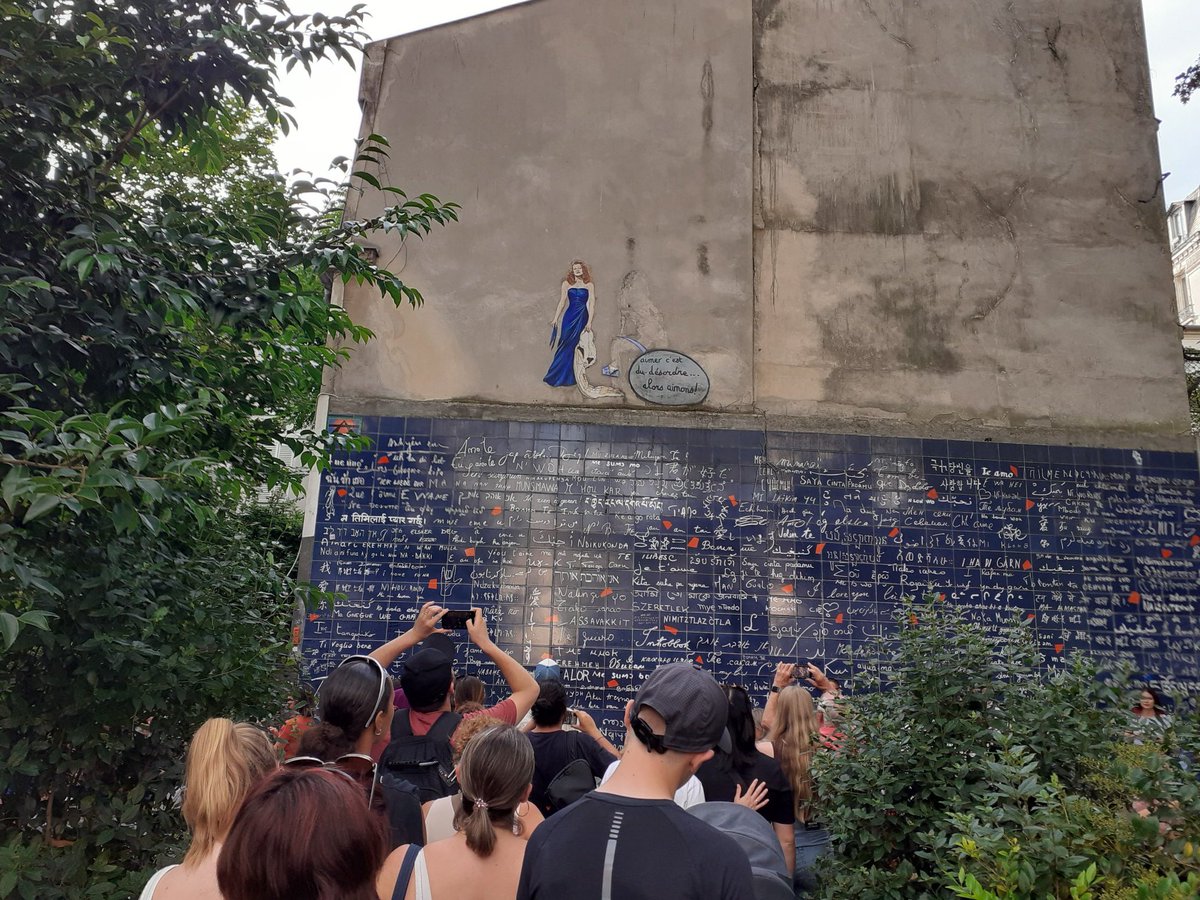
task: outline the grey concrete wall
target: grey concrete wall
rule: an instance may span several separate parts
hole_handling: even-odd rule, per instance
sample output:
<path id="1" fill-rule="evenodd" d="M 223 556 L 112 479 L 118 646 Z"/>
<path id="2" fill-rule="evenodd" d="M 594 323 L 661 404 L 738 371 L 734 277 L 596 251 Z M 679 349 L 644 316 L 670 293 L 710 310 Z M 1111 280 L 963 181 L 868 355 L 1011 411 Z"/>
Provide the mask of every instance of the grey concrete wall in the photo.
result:
<path id="1" fill-rule="evenodd" d="M 626 414 L 540 382 L 550 359 L 549 326 L 567 265 L 577 256 L 589 262 L 597 290 L 595 383 L 614 334 L 633 332 L 643 343 L 686 352 L 706 367 L 713 390 L 694 422 L 707 428 L 723 414 L 806 429 L 1117 446 L 1185 447 L 1190 444 L 1143 31 L 1138 0 L 695 0 L 689 3 L 537 1 L 372 45 L 363 76 L 364 132 L 382 132 L 394 141 L 387 180 L 462 203 L 462 222 L 404 247 L 381 235 L 381 259 L 427 294 L 424 309 L 398 311 L 371 291 L 347 286 L 345 305 L 379 336 L 329 381 L 330 403 L 339 409 L 399 408 L 426 401 L 442 414 L 491 408 L 497 417 L 543 408 L 608 422 L 637 416 L 642 405 L 626 385 Z M 351 200 L 351 215 L 376 213 L 383 200 L 374 192 Z"/>
<path id="2" fill-rule="evenodd" d="M 588 262 L 596 289 L 595 332 L 599 357 L 591 381 L 613 383 L 599 374 L 617 334 L 634 333 L 646 346 L 668 346 L 698 359 L 713 379 L 709 408 L 750 408 L 752 401 L 751 8 L 724 0 L 654 3 L 637 0 L 542 0 L 372 45 L 363 77 L 364 133 L 383 133 L 393 144 L 386 175 L 392 183 L 462 203 L 461 223 L 405 248 L 381 235 L 381 258 L 426 294 L 424 309 L 398 312 L 371 291 L 348 287 L 344 300 L 352 315 L 379 336 L 331 381 L 336 396 L 579 405 L 585 402 L 575 388 L 553 388 L 541 383 L 551 358 L 550 325 L 568 267 L 576 256 Z M 374 193 L 351 206 L 352 216 L 378 212 L 382 199 Z"/>
<path id="3" fill-rule="evenodd" d="M 756 399 L 761 410 L 792 415 L 899 420 L 924 433 L 963 424 L 999 427 L 1031 439 L 1042 429 L 1054 428 L 1097 443 L 1112 442 L 1121 431 L 1172 436 L 1186 431 L 1186 408 L 1163 227 L 1156 137 L 1139 0 L 1014 0 L 1006 3 L 957 0 L 757 0 L 755 7 L 756 141 Z"/>

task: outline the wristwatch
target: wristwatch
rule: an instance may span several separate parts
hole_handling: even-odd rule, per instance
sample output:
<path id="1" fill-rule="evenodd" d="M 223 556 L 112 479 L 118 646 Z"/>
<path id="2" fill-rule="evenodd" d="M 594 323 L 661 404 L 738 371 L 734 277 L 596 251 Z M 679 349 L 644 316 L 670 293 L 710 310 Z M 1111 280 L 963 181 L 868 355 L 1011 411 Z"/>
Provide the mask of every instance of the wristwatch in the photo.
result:
<path id="1" fill-rule="evenodd" d="M 772 693 L 780 693 L 781 689 L 778 685 L 773 685 L 768 689 Z"/>

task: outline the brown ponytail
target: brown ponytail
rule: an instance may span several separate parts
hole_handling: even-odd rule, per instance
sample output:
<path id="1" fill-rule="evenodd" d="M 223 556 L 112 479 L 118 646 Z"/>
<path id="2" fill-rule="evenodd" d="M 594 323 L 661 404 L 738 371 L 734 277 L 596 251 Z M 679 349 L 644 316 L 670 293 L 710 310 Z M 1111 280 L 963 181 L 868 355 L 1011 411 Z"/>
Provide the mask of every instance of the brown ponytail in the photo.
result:
<path id="1" fill-rule="evenodd" d="M 495 828 L 519 828 L 515 816 L 516 809 L 526 796 L 532 777 L 534 766 L 533 748 L 527 737 L 509 724 L 488 728 L 468 743 L 464 749 L 459 766 L 459 778 L 463 800 L 461 809 L 455 814 L 454 827 L 465 834 L 468 847 L 481 858 L 490 856 L 496 845 Z"/>

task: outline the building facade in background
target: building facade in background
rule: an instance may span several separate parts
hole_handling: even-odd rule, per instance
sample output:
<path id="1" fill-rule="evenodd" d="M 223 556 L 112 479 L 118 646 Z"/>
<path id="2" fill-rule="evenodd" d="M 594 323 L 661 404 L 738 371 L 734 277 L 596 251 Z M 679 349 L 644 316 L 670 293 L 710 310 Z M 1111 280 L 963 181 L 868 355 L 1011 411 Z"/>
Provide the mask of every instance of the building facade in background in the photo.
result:
<path id="1" fill-rule="evenodd" d="M 371 451 L 344 455 L 310 492 L 306 537 L 313 580 L 347 595 L 340 608 L 306 623 L 305 651 L 315 671 L 392 633 L 424 599 L 487 608 L 501 641 L 531 665 L 547 653 L 564 663 L 583 700 L 610 707 L 659 661 L 690 658 L 727 679 L 764 686 L 776 659 L 814 659 L 853 679 L 849 656 L 893 632 L 905 598 L 925 594 L 959 604 L 989 626 L 1020 616 L 1051 663 L 1081 649 L 1124 660 L 1175 690 L 1200 687 L 1192 643 L 1200 633 L 1196 584 L 1200 519 L 1162 204 L 1152 201 L 1160 173 L 1140 5 L 1136 0 L 890 3 L 696 0 L 688 4 L 538 0 L 370 46 L 361 82 L 362 134 L 385 134 L 393 146 L 380 178 L 462 203 L 461 222 L 421 243 L 378 235 L 379 258 L 425 292 L 424 308 L 399 310 L 366 288 L 338 285 L 339 301 L 378 337 L 328 377 L 318 416 L 372 437 Z M 350 198 L 349 216 L 376 215 L 391 197 L 369 189 Z"/>
<path id="2" fill-rule="evenodd" d="M 1200 350 L 1200 214 L 1200 188 L 1184 199 L 1170 204 L 1167 211 L 1168 228 L 1176 299 L 1179 321 L 1183 328 L 1183 340 L 1186 347 Z"/>

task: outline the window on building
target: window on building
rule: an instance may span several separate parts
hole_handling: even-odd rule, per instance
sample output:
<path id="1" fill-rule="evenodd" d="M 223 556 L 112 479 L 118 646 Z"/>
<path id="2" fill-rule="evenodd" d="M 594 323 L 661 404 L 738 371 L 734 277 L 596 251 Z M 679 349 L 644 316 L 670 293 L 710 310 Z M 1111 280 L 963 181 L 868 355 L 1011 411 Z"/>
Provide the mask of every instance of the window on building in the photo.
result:
<path id="1" fill-rule="evenodd" d="M 1182 240 L 1185 234 L 1183 210 L 1180 208 L 1172 211 L 1169 216 L 1169 223 L 1170 241 L 1172 245 L 1176 244 Z"/>

